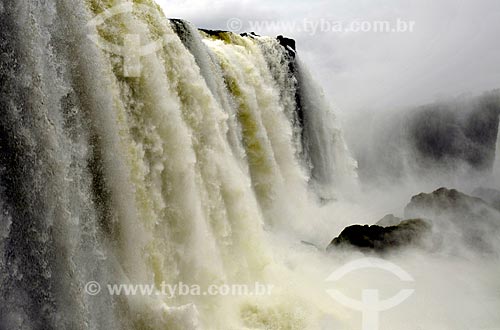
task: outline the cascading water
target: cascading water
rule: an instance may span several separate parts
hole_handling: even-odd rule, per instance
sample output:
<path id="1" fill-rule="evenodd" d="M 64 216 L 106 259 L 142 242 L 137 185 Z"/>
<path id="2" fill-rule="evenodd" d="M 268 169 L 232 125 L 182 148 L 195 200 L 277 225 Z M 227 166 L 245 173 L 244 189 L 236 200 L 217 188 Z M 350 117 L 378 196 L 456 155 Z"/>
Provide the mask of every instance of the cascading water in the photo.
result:
<path id="1" fill-rule="evenodd" d="M 76 2 L 62 1 L 5 1 L 1 3 L 0 42 L 3 51 L 0 60 L 1 93 L 0 146 L 0 297 L 0 325 L 6 329 L 198 329 L 256 328 L 267 324 L 267 328 L 305 329 L 314 323 L 296 311 L 300 303 L 287 302 L 268 311 L 256 307 L 256 297 L 177 297 L 168 300 L 160 295 L 137 296 L 85 295 L 86 282 L 152 284 L 158 291 L 161 283 L 193 283 L 204 286 L 215 283 L 249 283 L 272 280 L 276 268 L 262 228 L 278 226 L 299 227 L 296 212 L 303 204 L 312 203 L 311 190 L 328 199 L 344 181 L 355 177 L 355 164 L 349 156 L 334 117 L 303 67 L 273 38 L 243 37 L 230 33 L 207 34 L 180 20 L 166 20 L 153 2 L 104 1 L 92 0 Z M 128 76 L 123 54 L 103 49 L 103 44 L 121 45 L 127 36 L 138 36 L 142 44 L 161 42 L 159 50 L 140 55 L 140 76 Z M 96 25 L 87 24 L 102 12 L 110 14 Z M 121 6 L 119 14 L 113 15 L 115 6 Z"/>
<path id="2" fill-rule="evenodd" d="M 345 142 L 341 131 L 334 114 L 326 103 L 321 87 L 314 81 L 300 60 L 297 66 L 300 97 L 304 120 L 305 148 L 312 167 L 311 172 L 315 189 L 319 193 L 322 198 L 331 199 L 335 197 L 335 191 L 342 187 L 348 190 L 356 189 L 357 185 L 357 163 L 352 159 Z"/>

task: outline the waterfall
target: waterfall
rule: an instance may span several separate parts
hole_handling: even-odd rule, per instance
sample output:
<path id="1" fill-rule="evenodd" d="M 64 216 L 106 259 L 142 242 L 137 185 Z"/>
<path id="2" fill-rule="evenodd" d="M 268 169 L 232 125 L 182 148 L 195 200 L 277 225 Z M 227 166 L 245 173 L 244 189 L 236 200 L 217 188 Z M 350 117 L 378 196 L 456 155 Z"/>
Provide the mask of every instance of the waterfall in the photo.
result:
<path id="1" fill-rule="evenodd" d="M 304 115 L 305 147 L 312 166 L 311 174 L 313 179 L 313 184 L 322 198 L 330 199 L 335 196 L 335 190 L 341 187 L 348 189 L 355 189 L 357 186 L 357 163 L 351 156 L 348 150 L 335 115 L 327 103 L 320 86 L 314 81 L 302 62 L 298 62 L 298 69 L 300 98 Z"/>
<path id="2" fill-rule="evenodd" d="M 161 283 L 191 283 L 205 286 L 214 283 L 251 283 L 268 280 L 273 264 L 272 250 L 264 238 L 266 230 L 295 225 L 294 209 L 314 201 L 314 193 L 323 198 L 340 193 L 343 182 L 355 178 L 355 164 L 350 157 L 335 118 L 304 66 L 273 38 L 201 32 L 185 21 L 168 20 L 152 1 L 40 1 L 4 1 L 0 8 L 1 79 L 0 156 L 0 285 L 0 326 L 7 329 L 201 329 L 251 327 L 263 312 L 256 308 L 256 299 L 245 297 L 181 297 L 88 295 L 83 291 L 87 282 L 151 284 L 159 291 Z M 281 320 L 304 330 L 303 321 L 289 316 L 295 306 L 283 307 Z M 126 45 L 140 46 L 141 51 L 133 50 Z"/>

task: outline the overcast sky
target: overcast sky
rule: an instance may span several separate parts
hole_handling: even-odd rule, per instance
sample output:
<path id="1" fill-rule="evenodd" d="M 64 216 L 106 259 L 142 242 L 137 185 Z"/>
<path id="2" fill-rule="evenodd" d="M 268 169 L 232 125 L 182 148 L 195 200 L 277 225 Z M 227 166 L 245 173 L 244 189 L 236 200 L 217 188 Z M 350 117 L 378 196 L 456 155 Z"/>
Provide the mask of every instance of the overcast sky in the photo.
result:
<path id="1" fill-rule="evenodd" d="M 500 88 L 500 0 L 311 0 L 307 1 L 289 0 L 158 0 L 168 17 L 183 18 L 192 22 L 198 27 L 228 30 L 228 20 L 235 18 L 241 20 L 245 31 L 252 21 L 275 20 L 290 22 L 353 21 L 402 20 L 415 21 L 414 33 L 340 32 L 325 31 L 314 33 L 298 28 L 288 29 L 282 33 L 297 40 L 297 46 L 300 56 L 323 86 L 326 94 L 341 113 L 345 115 L 359 109 L 395 108 L 404 105 L 420 104 L 437 99 L 468 93 L 479 93 L 486 90 Z M 254 29 L 257 34 L 276 36 L 282 32 L 270 28 Z"/>

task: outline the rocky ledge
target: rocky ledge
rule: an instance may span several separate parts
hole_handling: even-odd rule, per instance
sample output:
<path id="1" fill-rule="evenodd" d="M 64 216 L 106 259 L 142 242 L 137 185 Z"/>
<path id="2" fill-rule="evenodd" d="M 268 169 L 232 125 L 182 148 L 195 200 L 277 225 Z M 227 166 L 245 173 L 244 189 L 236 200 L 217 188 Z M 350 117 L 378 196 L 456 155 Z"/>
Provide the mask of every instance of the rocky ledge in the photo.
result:
<path id="1" fill-rule="evenodd" d="M 410 219 L 401 222 L 397 225 L 393 226 L 384 227 L 377 225 L 355 225 L 345 228 L 338 237 L 331 242 L 327 250 L 330 250 L 339 247 L 355 247 L 364 250 L 372 250 L 378 252 L 384 252 L 391 249 L 413 245 L 418 245 L 427 233 L 431 231 L 431 225 L 427 221 L 420 219 Z"/>
<path id="2" fill-rule="evenodd" d="M 410 220 L 403 220 L 393 215 L 387 215 L 375 225 L 355 225 L 345 228 L 338 237 L 334 238 L 327 248 L 328 252 L 340 248 L 354 248 L 363 251 L 386 252 L 405 247 L 415 247 L 446 250 L 456 253 L 463 249 L 483 253 L 491 253 L 500 254 L 500 213 L 497 209 L 500 192 L 492 189 L 477 189 L 474 194 L 483 196 L 487 201 L 480 198 L 467 195 L 454 189 L 441 188 L 431 193 L 422 193 L 412 197 L 404 212 L 405 218 Z"/>

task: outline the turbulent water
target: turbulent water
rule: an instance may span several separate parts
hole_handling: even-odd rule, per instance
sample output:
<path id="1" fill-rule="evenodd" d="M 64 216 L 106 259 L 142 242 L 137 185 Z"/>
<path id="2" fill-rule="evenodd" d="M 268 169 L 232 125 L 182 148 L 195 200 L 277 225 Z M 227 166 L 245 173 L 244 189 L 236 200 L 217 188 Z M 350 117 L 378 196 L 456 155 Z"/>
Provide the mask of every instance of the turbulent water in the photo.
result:
<path id="1" fill-rule="evenodd" d="M 182 297 L 89 295 L 84 292 L 86 282 L 146 284 L 177 283 L 256 283 L 289 278 L 274 262 L 265 232 L 274 228 L 300 229 L 299 211 L 318 200 L 335 198 L 340 186 L 356 184 L 356 165 L 349 155 L 334 116 L 296 54 L 273 38 L 201 32 L 186 22 L 166 19 L 156 5 L 148 1 L 86 1 L 2 1 L 0 5 L 1 83 L 0 154 L 0 295 L 0 323 L 2 329 L 229 329 L 233 328 L 302 329 L 312 324 L 299 299 L 283 294 L 268 306 L 254 297 Z"/>

